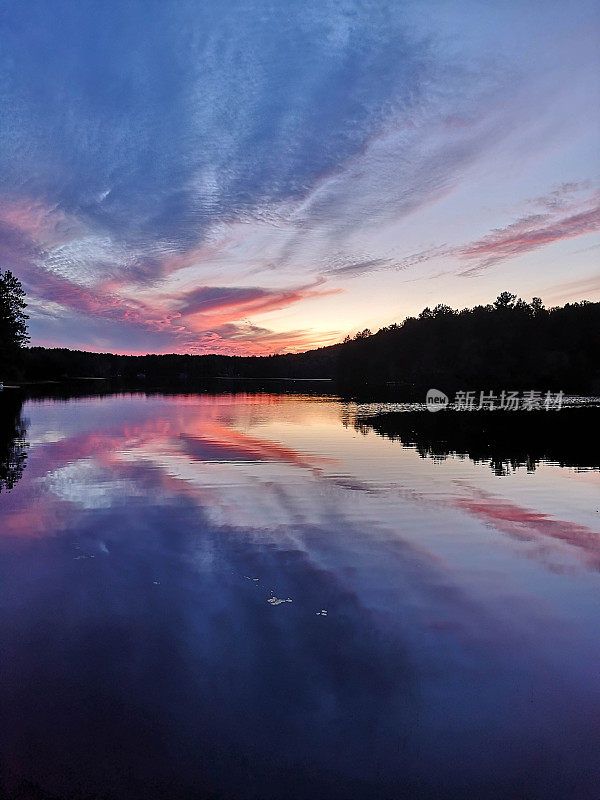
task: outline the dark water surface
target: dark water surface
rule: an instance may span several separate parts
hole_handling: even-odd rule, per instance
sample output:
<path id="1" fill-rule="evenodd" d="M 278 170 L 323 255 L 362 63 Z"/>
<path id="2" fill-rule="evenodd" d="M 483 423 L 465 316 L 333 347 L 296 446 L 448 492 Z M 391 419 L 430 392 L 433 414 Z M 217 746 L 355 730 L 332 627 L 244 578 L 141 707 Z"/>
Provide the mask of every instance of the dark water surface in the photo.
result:
<path id="1" fill-rule="evenodd" d="M 114 396 L 63 401 L 31 401 L 3 417 L 0 447 L 0 757 L 5 798 L 110 798 L 114 800 L 367 798 L 596 799 L 600 798 L 600 477 L 589 455 L 579 464 L 573 447 L 564 467 L 544 456 L 498 464 L 453 454 L 457 443 L 443 451 L 389 431 L 379 415 L 372 424 L 355 420 L 358 407 L 331 399 L 268 395 Z"/>

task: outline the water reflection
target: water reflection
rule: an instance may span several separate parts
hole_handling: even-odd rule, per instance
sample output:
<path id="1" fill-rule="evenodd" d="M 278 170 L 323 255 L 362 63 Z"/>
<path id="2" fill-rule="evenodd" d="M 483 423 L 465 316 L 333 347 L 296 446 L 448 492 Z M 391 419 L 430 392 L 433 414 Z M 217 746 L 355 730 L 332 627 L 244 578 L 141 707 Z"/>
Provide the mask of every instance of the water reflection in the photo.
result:
<path id="1" fill-rule="evenodd" d="M 28 445 L 26 439 L 27 424 L 21 414 L 22 401 L 19 395 L 7 391 L 0 394 L 0 491 L 10 491 L 21 477 L 26 465 Z"/>
<path id="2" fill-rule="evenodd" d="M 380 435 L 416 448 L 421 456 L 442 459 L 452 456 L 467 456 L 475 462 L 488 463 L 496 475 L 504 475 L 521 467 L 533 472 L 541 462 L 552 462 L 564 467 L 574 467 L 578 469 L 600 469 L 600 451 L 593 433 L 597 428 L 600 409 L 595 407 L 567 408 L 557 412 L 491 412 L 487 411 L 431 413 L 424 412 L 374 414 L 364 417 L 349 414 L 348 418 L 360 432 L 371 429 Z"/>
<path id="3" fill-rule="evenodd" d="M 30 458 L 20 483 L 0 499 L 1 642 L 0 678 L 2 787 L 7 796 L 139 798 L 334 798 L 595 797 L 599 760 L 596 746 L 599 576 L 597 475 L 543 464 L 533 474 L 519 472 L 499 480 L 486 466 L 451 458 L 442 463 L 420 457 L 415 449 L 341 422 L 350 409 L 331 399 L 226 395 L 197 397 L 125 396 L 28 403 Z"/>

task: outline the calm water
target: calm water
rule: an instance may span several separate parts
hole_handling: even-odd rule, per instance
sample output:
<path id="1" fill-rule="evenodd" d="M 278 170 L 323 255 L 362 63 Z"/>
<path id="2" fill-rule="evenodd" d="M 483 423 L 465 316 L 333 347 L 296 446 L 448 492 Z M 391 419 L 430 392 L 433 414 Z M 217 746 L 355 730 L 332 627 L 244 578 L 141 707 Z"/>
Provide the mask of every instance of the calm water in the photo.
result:
<path id="1" fill-rule="evenodd" d="M 532 472 L 520 467 L 500 475 L 486 463 L 458 457 L 430 458 L 355 421 L 356 407 L 333 400 L 278 396 L 124 396 L 25 403 L 27 452 L 17 441 L 4 445 L 3 490 L 0 494 L 1 763 L 5 796 L 137 799 L 238 798 L 261 800 L 403 798 L 591 798 L 600 798 L 600 556 L 599 471 L 540 462 Z"/>

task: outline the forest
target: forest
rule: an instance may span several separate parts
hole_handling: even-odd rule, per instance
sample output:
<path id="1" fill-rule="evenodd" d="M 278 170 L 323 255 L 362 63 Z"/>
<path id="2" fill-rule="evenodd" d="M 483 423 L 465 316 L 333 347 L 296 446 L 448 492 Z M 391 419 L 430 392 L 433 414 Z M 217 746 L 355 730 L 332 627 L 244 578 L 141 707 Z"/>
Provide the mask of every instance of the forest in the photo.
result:
<path id="1" fill-rule="evenodd" d="M 528 303 L 505 291 L 493 303 L 457 310 L 443 304 L 424 309 L 420 314 L 374 332 L 364 330 L 338 344 L 301 353 L 243 357 L 212 354 L 121 355 L 64 349 L 26 346 L 22 328 L 19 341 L 8 345 L 6 336 L 0 346 L 0 380 L 31 384 L 42 381 L 70 381 L 85 378 L 101 379 L 126 386 L 154 388 L 185 386 L 193 388 L 213 381 L 222 382 L 325 379 L 334 384 L 337 391 L 348 394 L 373 394 L 415 399 L 432 386 L 449 394 L 461 390 L 541 389 L 586 394 L 600 394 L 600 303 L 585 301 L 547 308 L 538 297 Z"/>
<path id="2" fill-rule="evenodd" d="M 544 389 L 574 393 L 600 393 L 600 304 L 585 301 L 547 309 L 538 297 L 528 303 L 505 291 L 493 303 L 457 311 L 445 305 L 424 309 L 419 315 L 382 329 L 372 335 L 369 330 L 345 341 L 336 361 L 336 376 L 341 386 L 392 384 L 419 392 L 435 386 L 448 394 L 467 389 Z"/>

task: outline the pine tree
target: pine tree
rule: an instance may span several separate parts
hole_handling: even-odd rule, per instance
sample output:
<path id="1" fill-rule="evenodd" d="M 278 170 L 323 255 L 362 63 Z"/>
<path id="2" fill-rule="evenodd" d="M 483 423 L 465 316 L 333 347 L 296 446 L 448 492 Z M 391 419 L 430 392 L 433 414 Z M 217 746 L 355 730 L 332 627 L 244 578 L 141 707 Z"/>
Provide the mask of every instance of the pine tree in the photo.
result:
<path id="1" fill-rule="evenodd" d="M 27 305 L 25 301 L 25 293 L 20 282 L 9 270 L 0 271 L 0 381 L 5 371 L 12 372 L 17 364 L 20 349 L 29 342 L 27 323 L 28 316 L 25 312 Z"/>

